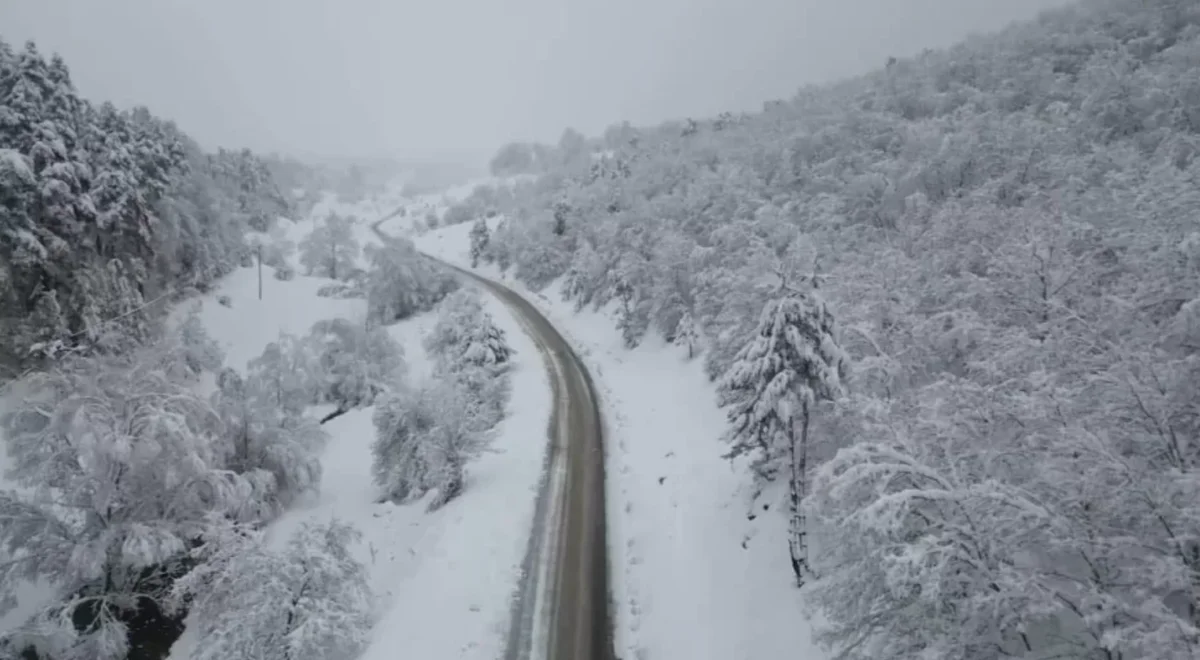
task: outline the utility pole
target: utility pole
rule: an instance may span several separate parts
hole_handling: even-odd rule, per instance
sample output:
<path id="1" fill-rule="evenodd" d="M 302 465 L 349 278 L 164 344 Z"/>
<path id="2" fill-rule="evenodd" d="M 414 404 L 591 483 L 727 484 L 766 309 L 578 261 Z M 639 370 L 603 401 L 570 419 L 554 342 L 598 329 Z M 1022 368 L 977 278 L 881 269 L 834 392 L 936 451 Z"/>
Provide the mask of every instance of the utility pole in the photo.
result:
<path id="1" fill-rule="evenodd" d="M 262 270 L 262 246 L 260 242 L 256 249 L 258 272 L 258 299 L 262 301 L 262 289 L 263 285 Z"/>

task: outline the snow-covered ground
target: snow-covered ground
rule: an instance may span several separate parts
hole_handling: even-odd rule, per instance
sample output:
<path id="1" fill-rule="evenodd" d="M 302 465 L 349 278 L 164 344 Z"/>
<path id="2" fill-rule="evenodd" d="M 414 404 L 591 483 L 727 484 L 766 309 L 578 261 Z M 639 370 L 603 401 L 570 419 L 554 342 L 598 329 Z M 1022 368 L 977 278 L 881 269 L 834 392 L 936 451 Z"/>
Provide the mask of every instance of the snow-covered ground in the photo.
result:
<path id="1" fill-rule="evenodd" d="M 607 313 L 588 310 L 577 314 L 558 294 L 557 283 L 536 294 L 508 278 L 503 282 L 525 295 L 572 341 L 594 376 L 606 410 L 610 552 L 614 578 L 617 656 L 633 660 L 718 660 L 786 657 L 807 660 L 827 657 L 814 643 L 798 591 L 791 584 L 784 517 L 773 510 L 748 521 L 747 471 L 720 458 L 725 448 L 720 439 L 727 422 L 716 405 L 715 388 L 704 376 L 700 359 L 688 361 L 683 350 L 650 336 L 634 351 L 627 350 Z M 438 229 L 415 237 L 416 245 L 427 253 L 466 267 L 470 223 Z M 406 229 L 402 218 L 384 223 L 384 229 L 399 233 Z M 477 271 L 500 280 L 495 268 L 484 266 Z"/>
<path id="2" fill-rule="evenodd" d="M 539 352 L 504 305 L 487 296 L 488 309 L 515 349 L 511 399 L 507 417 L 496 432 L 493 451 L 469 465 L 465 494 L 435 512 L 427 514 L 424 501 L 403 506 L 377 502 L 371 477 L 372 409 L 355 410 L 325 424 L 331 438 L 322 458 L 323 473 L 319 497 L 285 514 L 269 528 L 273 543 L 284 539 L 306 521 L 321 522 L 334 518 L 355 524 L 364 535 L 354 553 L 369 568 L 369 583 L 379 597 L 379 620 L 364 660 L 381 660 L 400 656 L 416 658 L 471 658 L 494 660 L 501 652 L 531 522 L 546 443 L 551 394 Z M 226 351 L 226 365 L 242 369 L 282 332 L 303 336 L 316 321 L 339 317 L 359 320 L 366 313 L 365 301 L 318 297 L 316 289 L 330 281 L 297 274 L 292 282 L 275 280 L 272 268 L 263 267 L 261 301 L 257 268 L 240 268 L 224 279 L 214 291 L 184 305 L 175 315 L 198 304 L 204 326 Z M 360 218 L 357 230 L 362 244 L 376 240 L 368 225 L 400 205 L 398 196 L 353 204 L 340 203 L 330 195 L 314 208 L 308 221 L 283 224 L 286 237 L 297 242 L 331 211 Z M 392 326 L 389 330 L 404 349 L 411 379 L 427 377 L 430 368 L 420 340 L 435 318 L 432 312 Z M 0 622 L 0 631 L 19 624 L 47 593 L 32 587 L 23 596 L 22 608 Z M 196 640 L 186 632 L 172 650 L 172 659 L 184 660 Z M 229 307 L 216 301 L 227 295 Z"/>
<path id="3" fill-rule="evenodd" d="M 319 500 L 288 512 L 271 527 L 272 541 L 281 541 L 306 522 L 323 522 L 334 518 L 355 524 L 364 534 L 356 554 L 369 568 L 369 581 L 382 601 L 373 641 L 362 660 L 381 660 L 397 657 L 494 659 L 502 651 L 510 608 L 533 515 L 535 496 L 544 454 L 551 393 L 537 349 L 504 305 L 488 296 L 486 305 L 516 351 L 508 416 L 498 429 L 493 450 L 470 465 L 465 494 L 435 512 L 426 514 L 424 501 L 402 506 L 375 502 L 378 494 L 371 481 L 372 408 L 352 411 L 324 425 L 332 438 L 322 458 L 323 473 Z M 202 316 L 210 334 L 226 348 L 230 366 L 242 366 L 282 331 L 302 335 L 318 320 L 335 317 L 362 318 L 365 301 L 318 298 L 315 290 L 328 280 L 298 276 L 292 282 L 281 282 L 266 274 L 262 301 L 258 300 L 255 269 L 242 269 L 227 278 L 204 304 Z M 410 379 L 426 378 L 430 369 L 420 340 L 435 318 L 433 311 L 390 327 L 391 334 L 404 348 Z M 389 200 L 353 205 L 340 204 L 330 196 L 313 209 L 312 218 L 323 218 L 329 211 L 360 217 L 359 238 L 363 244 L 376 240 L 368 224 L 400 205 Z M 312 221 L 299 223 L 288 231 L 290 239 L 298 240 L 311 231 Z M 214 302 L 217 295 L 228 295 L 233 305 L 229 309 Z M 191 640 L 185 635 L 176 649 L 186 648 Z"/>

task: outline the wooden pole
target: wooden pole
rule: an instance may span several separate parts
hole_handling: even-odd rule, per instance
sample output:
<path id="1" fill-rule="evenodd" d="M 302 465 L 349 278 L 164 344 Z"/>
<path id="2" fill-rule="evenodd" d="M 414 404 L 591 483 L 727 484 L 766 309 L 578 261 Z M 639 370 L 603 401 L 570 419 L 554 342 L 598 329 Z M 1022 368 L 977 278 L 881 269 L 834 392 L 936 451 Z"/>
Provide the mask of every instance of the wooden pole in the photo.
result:
<path id="1" fill-rule="evenodd" d="M 262 246 L 260 243 L 257 247 L 256 251 L 258 266 L 258 299 L 262 301 L 262 289 L 263 285 L 262 270 L 262 258 L 261 254 Z"/>

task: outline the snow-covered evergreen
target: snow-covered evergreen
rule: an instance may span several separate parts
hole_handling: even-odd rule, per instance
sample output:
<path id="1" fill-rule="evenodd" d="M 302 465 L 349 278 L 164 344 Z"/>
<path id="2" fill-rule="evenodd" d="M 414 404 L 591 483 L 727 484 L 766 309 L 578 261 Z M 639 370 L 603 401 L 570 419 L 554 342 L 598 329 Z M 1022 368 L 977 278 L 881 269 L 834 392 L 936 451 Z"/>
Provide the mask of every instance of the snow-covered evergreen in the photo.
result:
<path id="1" fill-rule="evenodd" d="M 446 370 L 453 371 L 464 366 L 501 367 L 509 361 L 512 351 L 506 341 L 503 331 L 499 329 L 484 308 L 480 293 L 475 288 L 463 288 L 448 296 L 440 305 L 437 321 L 424 340 L 425 349 L 438 358 Z"/>
<path id="2" fill-rule="evenodd" d="M 440 306 L 438 320 L 424 340 L 425 348 L 435 358 L 435 376 L 457 382 L 467 396 L 465 403 L 469 420 L 480 432 L 490 429 L 502 419 L 510 394 L 508 369 L 512 351 L 504 335 L 484 308 L 478 289 L 464 288 L 447 297 Z"/>
<path id="3" fill-rule="evenodd" d="M 472 268 L 478 266 L 480 259 L 485 255 L 487 248 L 490 234 L 486 218 L 480 217 L 473 224 L 470 234 L 470 255 Z"/>
<path id="4" fill-rule="evenodd" d="M 789 487 L 789 549 L 794 575 L 800 585 L 810 577 L 808 531 L 801 504 L 808 491 L 811 422 L 819 401 L 832 399 L 839 394 L 848 365 L 846 357 L 836 341 L 833 317 L 815 291 L 793 290 L 781 286 L 780 297 L 767 303 L 762 312 L 755 335 L 737 355 L 719 385 L 721 404 L 729 407 L 731 449 L 728 456 L 752 455 L 757 478 L 770 482 L 784 468 Z"/>
<path id="5" fill-rule="evenodd" d="M 123 352 L 152 337 L 170 299 L 193 288 L 203 289 L 241 262 L 246 250 L 242 237 L 247 228 L 262 230 L 291 208 L 259 158 L 247 151 L 220 151 L 209 155 L 171 123 L 155 117 L 144 108 L 122 111 L 109 104 L 94 105 L 77 96 L 66 63 L 56 55 L 48 59 L 30 42 L 18 53 L 0 41 L 0 145 L 0 324 L 0 364 L 19 370 L 71 352 Z"/>

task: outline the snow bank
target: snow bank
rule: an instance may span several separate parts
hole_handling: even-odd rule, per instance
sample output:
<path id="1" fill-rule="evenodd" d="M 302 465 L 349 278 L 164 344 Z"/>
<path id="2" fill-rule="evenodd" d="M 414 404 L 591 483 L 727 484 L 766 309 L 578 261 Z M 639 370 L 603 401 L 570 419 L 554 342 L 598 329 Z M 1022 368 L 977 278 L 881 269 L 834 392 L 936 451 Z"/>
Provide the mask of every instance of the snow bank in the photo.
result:
<path id="1" fill-rule="evenodd" d="M 536 294 L 509 279 L 502 280 L 527 297 L 571 340 L 591 371 L 603 398 L 607 427 L 608 508 L 618 656 L 637 660 L 763 658 L 820 659 L 828 655 L 815 646 L 798 591 L 792 586 L 784 517 L 773 512 L 748 520 L 748 471 L 719 457 L 726 448 L 719 438 L 726 427 L 725 415 L 715 405 L 715 388 L 704 375 L 700 359 L 687 361 L 683 350 L 650 336 L 634 351 L 625 349 L 611 319 L 603 311 L 574 313 L 569 303 L 561 302 L 556 284 Z M 420 249 L 463 267 L 468 263 L 469 223 L 432 231 L 414 239 Z M 478 271 L 501 280 L 494 268 L 484 267 Z"/>

